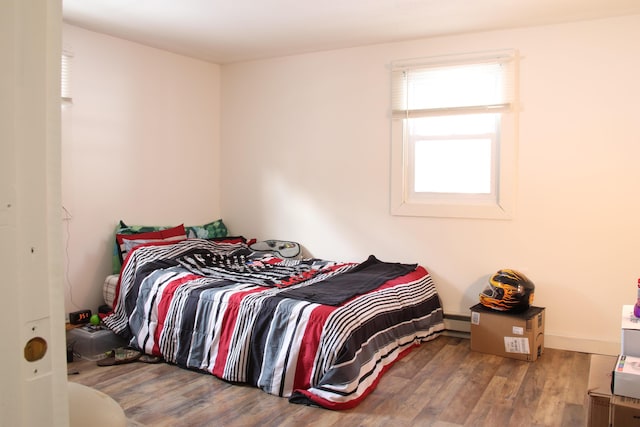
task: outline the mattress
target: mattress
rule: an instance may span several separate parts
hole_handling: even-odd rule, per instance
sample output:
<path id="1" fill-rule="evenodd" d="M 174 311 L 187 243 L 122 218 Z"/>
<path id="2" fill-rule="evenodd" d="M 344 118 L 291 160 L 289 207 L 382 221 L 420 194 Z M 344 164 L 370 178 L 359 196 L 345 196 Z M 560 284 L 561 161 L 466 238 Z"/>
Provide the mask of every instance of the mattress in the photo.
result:
<path id="1" fill-rule="evenodd" d="M 113 307 L 116 293 L 116 290 L 119 278 L 119 275 L 116 274 L 107 276 L 103 284 L 103 295 L 104 303 L 110 307 Z"/>

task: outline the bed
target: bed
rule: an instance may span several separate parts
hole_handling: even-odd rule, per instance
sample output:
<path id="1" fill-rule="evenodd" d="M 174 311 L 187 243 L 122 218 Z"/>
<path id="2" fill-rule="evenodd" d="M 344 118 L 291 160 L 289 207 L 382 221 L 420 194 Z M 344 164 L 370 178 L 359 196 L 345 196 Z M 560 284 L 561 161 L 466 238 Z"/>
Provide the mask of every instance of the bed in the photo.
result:
<path id="1" fill-rule="evenodd" d="M 115 291 L 113 312 L 102 320 L 116 333 L 128 339 L 131 346 L 184 368 L 207 372 L 226 381 L 251 385 L 271 394 L 288 398 L 290 402 L 340 410 L 354 407 L 375 389 L 381 377 L 394 363 L 420 344 L 436 338 L 443 330 L 443 316 L 440 300 L 429 273 L 420 265 L 383 262 L 372 256 L 361 262 L 338 262 L 313 258 L 289 259 L 267 251 L 254 251 L 244 242 L 229 242 L 191 238 L 175 242 L 144 243 L 130 250 L 122 267 Z"/>

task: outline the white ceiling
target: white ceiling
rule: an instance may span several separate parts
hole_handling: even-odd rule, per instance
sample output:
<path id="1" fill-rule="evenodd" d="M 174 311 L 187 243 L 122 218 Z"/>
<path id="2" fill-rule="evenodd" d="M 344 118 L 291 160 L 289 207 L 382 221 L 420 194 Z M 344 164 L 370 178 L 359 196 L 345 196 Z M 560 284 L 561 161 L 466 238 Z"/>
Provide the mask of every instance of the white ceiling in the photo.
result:
<path id="1" fill-rule="evenodd" d="M 63 21 L 77 26 L 158 48 L 221 64 L 248 60 L 357 46 L 479 31 L 548 24 L 634 14 L 640 14 L 640 0 L 176 0 L 63 0 Z"/>

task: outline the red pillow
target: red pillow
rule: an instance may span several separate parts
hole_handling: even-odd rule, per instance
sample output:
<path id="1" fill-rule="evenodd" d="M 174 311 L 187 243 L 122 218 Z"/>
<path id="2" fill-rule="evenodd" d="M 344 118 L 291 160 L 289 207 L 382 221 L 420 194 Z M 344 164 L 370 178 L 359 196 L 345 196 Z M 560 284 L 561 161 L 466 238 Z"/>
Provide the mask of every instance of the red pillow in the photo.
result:
<path id="1" fill-rule="evenodd" d="M 116 234 L 116 240 L 118 244 L 119 255 L 121 263 L 126 259 L 127 253 L 129 250 L 125 242 L 126 240 L 131 241 L 146 241 L 143 243 L 150 243 L 155 241 L 160 242 L 168 242 L 185 240 L 187 238 L 184 226 L 182 223 L 181 225 L 171 228 L 157 231 L 133 234 Z"/>

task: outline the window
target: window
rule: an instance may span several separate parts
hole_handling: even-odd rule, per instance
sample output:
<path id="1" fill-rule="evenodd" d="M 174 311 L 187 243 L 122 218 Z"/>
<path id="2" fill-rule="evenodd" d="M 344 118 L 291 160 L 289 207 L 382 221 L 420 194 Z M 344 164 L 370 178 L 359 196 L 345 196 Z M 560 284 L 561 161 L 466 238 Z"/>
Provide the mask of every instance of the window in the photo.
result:
<path id="1" fill-rule="evenodd" d="M 454 56 L 396 62 L 392 64 L 392 147 L 391 212 L 396 215 L 484 218 L 511 218 L 515 184 L 515 158 L 516 130 L 515 84 L 516 54 L 512 51 L 499 51 L 473 55 Z"/>

